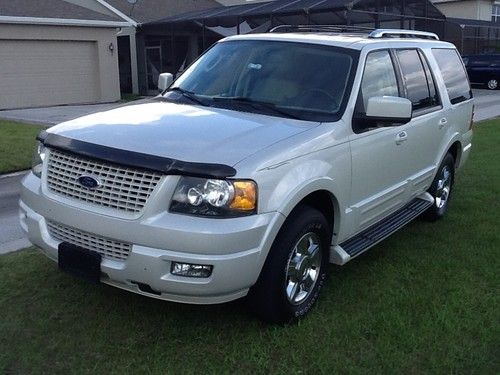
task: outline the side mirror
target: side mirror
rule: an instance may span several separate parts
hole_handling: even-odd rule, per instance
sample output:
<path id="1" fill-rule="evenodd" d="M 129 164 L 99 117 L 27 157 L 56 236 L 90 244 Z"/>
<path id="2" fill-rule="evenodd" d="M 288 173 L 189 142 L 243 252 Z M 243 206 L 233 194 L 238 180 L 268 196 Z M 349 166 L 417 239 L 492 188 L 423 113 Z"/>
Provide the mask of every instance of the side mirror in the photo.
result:
<path id="1" fill-rule="evenodd" d="M 160 92 L 162 92 L 168 88 L 173 82 L 173 75 L 170 73 L 162 73 L 159 75 L 158 84 L 158 88 Z"/>
<path id="2" fill-rule="evenodd" d="M 382 96 L 380 97 L 372 97 L 368 99 L 365 117 L 366 120 L 372 120 L 381 123 L 387 123 L 391 124 L 396 123 L 406 123 L 410 121 L 412 117 L 412 105 L 411 101 L 405 98 L 389 96 Z"/>

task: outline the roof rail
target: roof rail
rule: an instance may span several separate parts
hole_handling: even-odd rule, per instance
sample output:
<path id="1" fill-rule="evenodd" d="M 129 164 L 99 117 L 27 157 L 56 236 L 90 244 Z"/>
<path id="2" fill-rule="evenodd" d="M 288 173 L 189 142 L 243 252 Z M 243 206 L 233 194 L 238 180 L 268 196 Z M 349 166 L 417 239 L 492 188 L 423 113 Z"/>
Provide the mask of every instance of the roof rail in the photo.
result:
<path id="1" fill-rule="evenodd" d="M 373 28 L 358 26 L 332 25 L 291 25 L 284 24 L 275 27 L 269 30 L 269 33 L 282 32 L 280 33 L 295 32 L 328 32 L 341 33 L 345 32 L 362 33 L 368 33 L 374 30 Z"/>
<path id="2" fill-rule="evenodd" d="M 415 30 L 395 29 L 375 29 L 367 27 L 357 26 L 331 25 L 279 25 L 269 30 L 269 33 L 275 33 L 279 32 L 283 33 L 294 32 L 318 32 L 341 33 L 368 33 L 368 38 L 415 38 L 440 40 L 436 33 Z"/>
<path id="3" fill-rule="evenodd" d="M 413 30 L 395 29 L 376 29 L 369 34 L 369 38 L 389 38 L 393 37 L 412 38 L 430 39 L 439 40 L 439 37 L 435 33 L 422 31 Z"/>

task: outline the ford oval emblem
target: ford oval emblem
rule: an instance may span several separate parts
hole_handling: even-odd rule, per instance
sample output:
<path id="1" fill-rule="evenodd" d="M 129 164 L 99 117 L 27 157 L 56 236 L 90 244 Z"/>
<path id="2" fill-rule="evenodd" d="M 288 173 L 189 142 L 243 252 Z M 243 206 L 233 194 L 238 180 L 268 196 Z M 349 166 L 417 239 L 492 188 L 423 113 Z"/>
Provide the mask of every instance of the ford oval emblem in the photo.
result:
<path id="1" fill-rule="evenodd" d="M 101 186 L 101 183 L 99 179 L 95 177 L 87 175 L 83 175 L 77 178 L 80 185 L 86 188 L 91 189 L 95 189 Z"/>

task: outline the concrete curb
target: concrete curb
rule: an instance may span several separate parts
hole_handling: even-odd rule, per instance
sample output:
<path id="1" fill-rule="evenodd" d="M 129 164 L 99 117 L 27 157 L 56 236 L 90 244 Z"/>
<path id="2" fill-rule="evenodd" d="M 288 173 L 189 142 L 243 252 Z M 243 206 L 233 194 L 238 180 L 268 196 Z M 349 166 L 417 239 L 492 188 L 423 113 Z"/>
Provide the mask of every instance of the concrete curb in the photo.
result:
<path id="1" fill-rule="evenodd" d="M 0 174 L 0 179 L 8 178 L 12 177 L 16 177 L 21 175 L 26 174 L 30 171 L 30 169 L 26 169 L 21 171 L 13 172 L 5 174 Z"/>
<path id="2" fill-rule="evenodd" d="M 8 242 L 0 245 L 0 255 L 1 255 L 25 249 L 32 246 L 31 242 L 27 239 L 25 238 L 21 238 L 23 239 L 19 239 Z"/>
<path id="3" fill-rule="evenodd" d="M 36 125 L 40 126 L 49 127 L 56 125 L 58 122 L 48 122 L 44 121 L 34 120 L 30 118 L 17 117 L 3 116 L 0 111 L 0 119 L 14 122 L 18 123 L 21 125 Z"/>

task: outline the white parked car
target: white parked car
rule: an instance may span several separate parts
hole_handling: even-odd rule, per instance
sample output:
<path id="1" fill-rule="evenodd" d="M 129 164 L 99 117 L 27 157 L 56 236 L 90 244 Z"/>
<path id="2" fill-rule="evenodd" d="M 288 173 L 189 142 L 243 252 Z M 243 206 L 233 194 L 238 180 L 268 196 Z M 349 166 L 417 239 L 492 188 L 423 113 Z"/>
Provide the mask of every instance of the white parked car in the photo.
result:
<path id="1" fill-rule="evenodd" d="M 471 149 L 473 101 L 463 62 L 454 46 L 429 33 L 401 30 L 347 31 L 332 27 L 278 27 L 270 33 L 229 37 L 214 45 L 173 83 L 171 75 L 161 75 L 162 94 L 146 103 L 127 106 L 65 122 L 40 134 L 32 172 L 23 180 L 20 218 L 29 239 L 62 268 L 85 278 L 163 300 L 201 304 L 221 303 L 246 296 L 252 309 L 265 320 L 282 323 L 294 321 L 310 311 L 325 281 L 328 261 L 342 266 L 421 214 L 433 221 L 443 216 L 448 208 L 456 170 L 464 164 Z"/>

